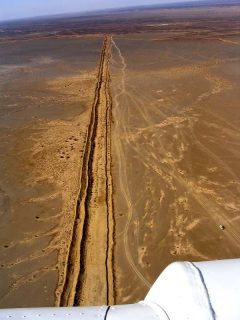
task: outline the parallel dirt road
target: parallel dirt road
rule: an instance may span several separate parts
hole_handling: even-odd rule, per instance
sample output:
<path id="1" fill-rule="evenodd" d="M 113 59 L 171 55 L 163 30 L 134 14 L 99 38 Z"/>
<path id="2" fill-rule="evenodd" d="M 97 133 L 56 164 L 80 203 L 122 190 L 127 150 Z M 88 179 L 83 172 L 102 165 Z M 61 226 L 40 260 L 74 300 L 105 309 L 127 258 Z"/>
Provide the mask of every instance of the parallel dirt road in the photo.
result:
<path id="1" fill-rule="evenodd" d="M 57 305 L 65 306 L 78 305 L 91 305 L 114 304 L 113 271 L 113 241 L 114 227 L 112 201 L 111 152 L 110 132 L 111 122 L 111 106 L 109 66 L 110 57 L 111 41 L 111 37 L 105 37 L 99 67 L 98 80 L 95 93 L 86 140 L 81 172 L 79 196 L 76 206 L 75 220 L 65 273 L 65 277 L 63 285 L 59 290 Z"/>

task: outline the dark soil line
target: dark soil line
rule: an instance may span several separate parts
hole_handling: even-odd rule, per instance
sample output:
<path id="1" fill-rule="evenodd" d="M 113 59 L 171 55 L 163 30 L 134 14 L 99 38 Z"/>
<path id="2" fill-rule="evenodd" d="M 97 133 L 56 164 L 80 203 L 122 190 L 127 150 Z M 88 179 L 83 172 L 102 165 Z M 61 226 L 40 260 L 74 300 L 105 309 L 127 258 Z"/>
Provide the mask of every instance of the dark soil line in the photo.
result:
<path id="1" fill-rule="evenodd" d="M 112 99 L 110 89 L 110 72 L 109 68 L 110 54 L 109 52 L 107 59 L 108 59 L 107 79 L 105 83 L 105 89 L 107 102 L 106 115 L 106 164 L 105 168 L 106 176 L 106 193 L 107 215 L 107 235 L 106 258 L 105 262 L 106 268 L 107 296 L 107 305 L 111 304 L 115 304 L 115 296 L 116 298 L 114 283 L 115 285 L 114 273 L 114 240 L 115 224 L 113 212 L 113 187 L 111 169 L 112 164 L 111 149 L 111 133 L 112 111 Z"/>
<path id="2" fill-rule="evenodd" d="M 92 167 L 93 157 L 95 146 L 95 142 L 98 119 L 98 108 L 100 97 L 100 90 L 102 85 L 103 69 L 106 53 L 107 43 L 107 39 L 105 37 L 99 65 L 98 80 L 95 92 L 95 97 L 91 113 L 84 153 L 83 160 L 81 179 L 79 196 L 77 201 L 74 225 L 73 230 L 66 271 L 65 282 L 60 300 L 60 306 L 70 306 L 79 304 L 81 287 L 83 280 L 83 276 L 85 268 L 85 264 L 84 253 L 86 249 L 86 243 L 88 232 L 88 207 L 91 196 L 91 189 L 93 180 Z M 84 210 L 80 209 L 84 203 Z"/>

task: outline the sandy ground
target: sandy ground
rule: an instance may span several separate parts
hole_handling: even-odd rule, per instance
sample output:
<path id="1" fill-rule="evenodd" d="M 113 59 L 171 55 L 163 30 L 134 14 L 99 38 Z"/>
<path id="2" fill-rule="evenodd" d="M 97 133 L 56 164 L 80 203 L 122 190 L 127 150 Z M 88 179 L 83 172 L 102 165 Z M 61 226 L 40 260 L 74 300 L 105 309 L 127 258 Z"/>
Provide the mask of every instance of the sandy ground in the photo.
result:
<path id="1" fill-rule="evenodd" d="M 78 195 L 81 160 L 97 77 L 97 66 L 101 50 L 102 40 L 91 38 L 76 42 L 69 40 L 32 41 L 27 44 L 18 43 L 2 45 L 0 56 L 1 65 L 0 82 L 1 89 L 0 104 L 0 177 L 0 244 L 0 276 L 1 280 L 0 299 L 0 307 L 48 306 L 55 304 L 57 293 L 56 288 L 61 286 L 64 280 L 64 271 L 71 233 L 73 226 L 76 201 Z"/>
<path id="2" fill-rule="evenodd" d="M 111 169 L 111 128 L 112 102 L 110 92 L 110 75 L 109 71 L 111 52 L 111 37 L 109 36 L 104 38 L 99 66 L 98 77 L 94 99 L 88 125 L 88 131 L 84 147 L 84 152 L 81 167 L 79 196 L 76 205 L 74 226 L 65 275 L 65 282 L 61 292 L 59 306 L 114 304 L 113 257 L 114 225 L 113 208 L 113 201 L 112 197 L 113 193 Z"/>
<path id="3" fill-rule="evenodd" d="M 240 134 L 239 128 L 240 118 L 238 105 L 239 97 L 239 39 L 219 39 L 212 41 L 196 40 L 162 41 L 162 33 L 152 35 L 148 34 L 114 37 L 112 67 L 113 115 L 114 119 L 113 136 L 113 147 L 114 211 L 116 223 L 116 247 L 115 251 L 117 303 L 128 303 L 142 298 L 161 271 L 171 262 L 177 260 L 201 260 L 240 257 L 240 246 L 239 193 L 240 189 L 239 174 L 240 146 L 239 142 Z M 225 226 L 223 231 L 219 225 Z"/>
<path id="4" fill-rule="evenodd" d="M 132 302 L 142 299 L 158 275 L 167 264 L 176 260 L 201 260 L 240 257 L 239 182 L 240 135 L 239 126 L 239 24 L 238 19 L 239 5 L 229 7 L 184 9 L 134 11 L 81 18 L 54 19 L 49 22 L 19 22 L 1 25 L 0 80 L 0 307 L 91 305 Z"/>

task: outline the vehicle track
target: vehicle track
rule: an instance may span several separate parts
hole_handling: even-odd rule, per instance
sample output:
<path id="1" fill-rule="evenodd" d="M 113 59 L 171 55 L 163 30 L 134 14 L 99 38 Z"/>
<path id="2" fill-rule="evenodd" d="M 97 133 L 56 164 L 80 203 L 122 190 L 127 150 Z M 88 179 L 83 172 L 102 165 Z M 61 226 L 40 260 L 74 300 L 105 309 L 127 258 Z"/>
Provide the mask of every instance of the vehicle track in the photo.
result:
<path id="1" fill-rule="evenodd" d="M 110 91 L 110 81 L 109 64 L 111 53 L 111 38 L 106 36 L 103 42 L 103 46 L 99 65 L 98 78 L 95 93 L 94 101 L 91 112 L 86 138 L 81 171 L 79 195 L 77 201 L 71 241 L 67 258 L 64 277 L 64 282 L 61 288 L 58 288 L 58 292 L 56 304 L 62 306 L 72 306 L 98 304 L 114 304 L 114 277 L 113 258 L 114 236 L 114 221 L 112 199 L 111 153 L 111 115 L 112 103 Z"/>
<path id="2" fill-rule="evenodd" d="M 115 130 L 116 138 L 114 139 L 116 146 L 116 150 L 118 159 L 119 175 L 120 186 L 122 194 L 126 202 L 128 210 L 128 214 L 126 224 L 124 229 L 123 236 L 125 252 L 128 262 L 131 267 L 133 271 L 147 288 L 150 288 L 151 286 L 150 282 L 147 280 L 138 268 L 134 261 L 129 247 L 128 234 L 129 229 L 133 215 L 133 208 L 130 193 L 128 186 L 127 180 L 126 165 L 125 167 L 126 162 L 124 154 L 124 149 L 120 137 L 120 127 L 119 129 L 120 124 L 118 119 L 122 116 L 120 111 L 118 107 L 119 105 L 119 98 L 124 96 L 128 93 L 126 92 L 125 79 L 125 75 L 127 66 L 124 58 L 121 51 L 113 39 L 112 43 L 118 54 L 122 68 L 121 69 L 121 79 L 119 89 L 119 93 L 115 95 L 114 100 L 115 109 L 117 113 L 115 120 Z M 123 131 L 126 131 L 126 125 L 125 123 Z"/>
<path id="3" fill-rule="evenodd" d="M 172 127 L 173 132 L 176 133 L 182 142 L 187 145 L 188 141 L 187 134 L 191 137 L 191 142 L 209 158 L 237 181 L 235 174 L 227 164 L 212 151 L 203 144 L 194 133 L 191 113 L 185 114 L 185 110 L 171 109 L 172 114 L 165 113 L 162 109 L 159 108 L 159 104 L 155 103 L 153 105 L 155 109 L 151 108 L 151 113 L 148 112 L 148 108 L 143 107 L 149 102 L 145 94 L 131 88 L 131 79 L 129 82 L 127 91 L 125 83 L 126 74 L 126 63 L 120 50 L 114 41 L 113 46 L 116 50 L 119 57 L 119 64 L 123 67 L 118 72 L 122 74 L 119 82 L 117 94 L 114 98 L 116 125 L 115 131 L 116 137 L 116 152 L 118 157 L 119 175 L 119 179 L 120 187 L 128 208 L 128 218 L 123 232 L 124 244 L 127 259 L 133 270 L 144 283 L 144 275 L 139 274 L 130 252 L 127 237 L 133 214 L 133 206 L 126 178 L 126 174 L 124 166 L 126 162 L 124 149 L 131 148 L 137 155 L 139 161 L 153 171 L 162 178 L 173 192 L 174 201 L 178 200 L 174 189 L 175 185 L 180 185 L 187 193 L 189 197 L 198 204 L 217 227 L 222 223 L 226 226 L 227 232 L 224 233 L 234 245 L 239 246 L 239 234 L 234 225 L 229 219 L 220 206 L 218 206 L 215 198 L 211 198 L 199 190 L 196 185 L 192 184 L 177 170 L 179 168 L 173 163 L 160 167 L 153 161 L 149 161 L 142 149 L 143 142 L 141 140 L 141 150 L 133 143 L 128 138 L 131 133 L 131 128 L 128 123 L 129 113 L 129 101 L 131 101 L 132 110 L 132 114 L 137 114 L 143 125 L 146 124 L 146 128 L 150 129 L 155 126 L 154 111 L 166 119 L 184 114 L 186 118 L 185 131 L 178 127 Z M 228 88 L 223 86 L 219 87 L 218 82 L 219 78 L 211 76 L 206 65 L 205 70 L 200 70 L 201 74 L 207 74 L 212 89 L 206 92 L 192 103 L 190 107 L 197 106 L 204 99 L 216 94 Z M 159 139 L 153 151 L 158 150 L 159 154 L 167 155 L 169 151 L 176 154 L 176 150 L 171 151 L 170 146 L 165 143 L 163 139 Z M 119 110 L 120 101 L 124 108 L 124 112 Z M 151 151 L 149 148 L 147 156 L 151 155 Z M 188 170 L 190 173 L 193 169 L 189 166 Z M 124 142 L 119 138 L 124 135 Z M 172 105 L 178 105 L 173 100 Z M 185 158 L 189 155 L 186 152 Z M 207 256 L 201 256 L 203 259 Z M 211 112 L 207 109 L 206 112 Z M 192 163 L 190 158 L 189 163 Z"/>

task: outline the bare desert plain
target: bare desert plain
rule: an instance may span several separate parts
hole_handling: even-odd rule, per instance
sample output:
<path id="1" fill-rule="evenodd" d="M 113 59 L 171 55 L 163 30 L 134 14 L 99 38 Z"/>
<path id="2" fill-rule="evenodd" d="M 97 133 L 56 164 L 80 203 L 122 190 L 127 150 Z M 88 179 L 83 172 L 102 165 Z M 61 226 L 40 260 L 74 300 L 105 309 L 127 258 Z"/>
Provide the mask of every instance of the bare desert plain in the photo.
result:
<path id="1" fill-rule="evenodd" d="M 201 5 L 183 5 L 136 8 L 71 17 L 60 17 L 0 23 L 0 258 L 0 307 L 22 307 L 118 304 L 135 302 L 143 298 L 161 271 L 171 262 L 181 260 L 197 261 L 240 257 L 240 85 L 240 45 L 239 24 L 240 4 L 236 1 L 215 3 L 205 2 Z"/>

